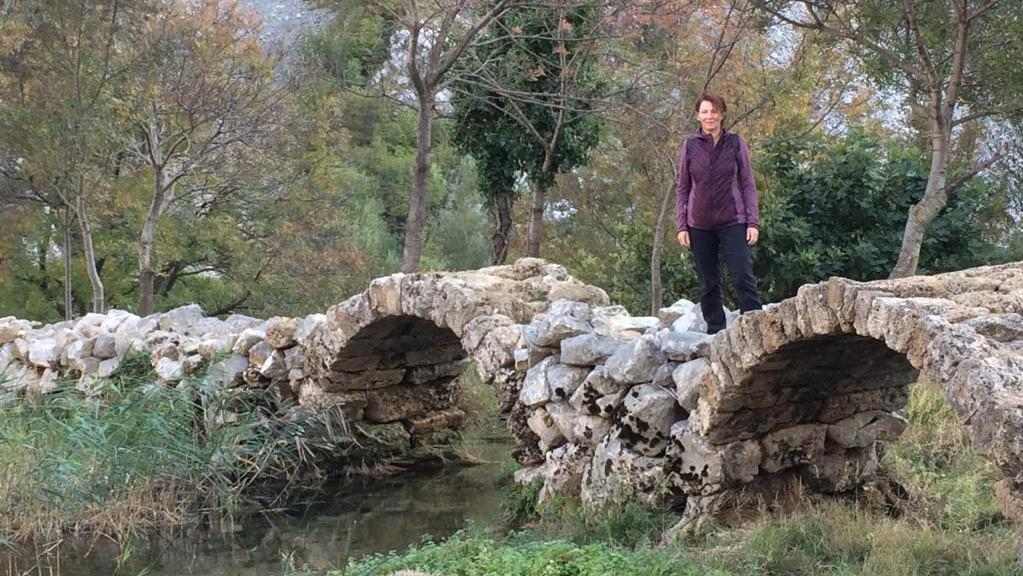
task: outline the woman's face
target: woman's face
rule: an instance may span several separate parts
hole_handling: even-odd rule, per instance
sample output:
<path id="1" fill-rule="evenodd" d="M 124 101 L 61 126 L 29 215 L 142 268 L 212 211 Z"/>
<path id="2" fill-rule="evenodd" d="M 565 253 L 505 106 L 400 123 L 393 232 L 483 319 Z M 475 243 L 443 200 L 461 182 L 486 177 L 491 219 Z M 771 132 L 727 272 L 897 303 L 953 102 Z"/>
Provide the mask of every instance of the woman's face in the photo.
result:
<path id="1" fill-rule="evenodd" d="M 710 133 L 719 132 L 723 115 L 715 108 L 712 102 L 704 100 L 700 105 L 697 116 L 700 124 L 704 132 Z"/>

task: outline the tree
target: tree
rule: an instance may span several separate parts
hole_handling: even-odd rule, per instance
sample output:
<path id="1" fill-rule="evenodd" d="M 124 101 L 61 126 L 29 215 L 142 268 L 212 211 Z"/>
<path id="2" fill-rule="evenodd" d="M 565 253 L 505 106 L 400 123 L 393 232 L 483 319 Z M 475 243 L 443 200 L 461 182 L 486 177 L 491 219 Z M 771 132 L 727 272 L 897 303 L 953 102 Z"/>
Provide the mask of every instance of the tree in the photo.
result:
<path id="1" fill-rule="evenodd" d="M 926 119 L 925 137 L 929 145 L 929 173 L 924 196 L 909 208 L 897 261 L 889 275 L 894 278 L 916 274 L 922 243 L 928 228 L 958 188 L 1002 158 L 995 150 L 950 177 L 948 173 L 953 154 L 952 139 L 957 130 L 986 119 L 1013 118 L 1023 114 L 1023 100 L 1018 89 L 1023 78 L 1012 63 L 1023 54 L 1023 30 L 1020 25 L 1023 9 L 1019 3 L 1000 0 L 903 0 L 897 3 L 842 0 L 755 0 L 759 8 L 777 20 L 798 28 L 816 32 L 853 46 L 863 66 L 880 82 L 893 85 L 907 95 Z"/>
<path id="2" fill-rule="evenodd" d="M 417 108 L 416 155 L 412 187 L 409 197 L 401 264 L 401 272 L 413 272 L 418 270 L 423 248 L 426 223 L 427 189 L 433 142 L 433 123 L 439 94 L 453 82 L 452 69 L 488 25 L 512 6 L 516 0 L 499 0 L 482 7 L 468 0 L 441 0 L 428 5 L 409 0 L 401 0 L 393 5 L 381 2 L 377 5 L 394 23 L 404 44 L 404 69 L 411 87 Z"/>
<path id="3" fill-rule="evenodd" d="M 154 259 L 154 245 L 159 221 L 174 201 L 195 201 L 202 196 L 206 202 L 225 190 L 216 185 L 210 186 L 209 171 L 222 170 L 232 156 L 265 144 L 265 136 L 274 124 L 274 114 L 283 92 L 273 84 L 273 60 L 266 57 L 260 47 L 256 22 L 231 1 L 206 0 L 199 4 L 177 3 L 147 24 L 143 38 L 143 58 L 133 80 L 132 117 L 137 134 L 129 147 L 136 159 L 149 167 L 152 191 L 138 237 L 139 313 L 145 315 L 154 312 L 154 291 L 157 275 Z M 188 178 L 204 183 L 188 187 L 188 198 L 182 198 L 177 191 Z M 230 181 L 221 183 L 228 189 L 234 188 Z"/>
<path id="4" fill-rule="evenodd" d="M 79 228 L 86 268 L 92 289 L 92 310 L 102 312 L 105 308 L 106 297 L 93 239 L 93 219 L 95 206 L 100 205 L 116 169 L 114 142 L 118 126 L 112 121 L 116 93 L 124 68 L 123 48 L 132 44 L 132 22 L 138 22 L 150 10 L 146 2 L 124 3 L 118 0 L 66 2 L 49 0 L 31 4 L 25 3 L 8 6 L 9 18 L 0 22 L 5 34 L 14 38 L 13 44 L 6 47 L 6 65 L 0 74 L 7 77 L 0 85 L 12 94 L 11 103 L 4 107 L 2 121 L 9 133 L 19 135 L 7 143 L 10 155 L 21 160 L 16 177 L 26 182 L 36 199 L 52 207 L 59 205 L 65 212 L 65 260 L 70 252 L 69 229 L 72 215 Z M 70 287 L 65 286 L 68 300 Z"/>

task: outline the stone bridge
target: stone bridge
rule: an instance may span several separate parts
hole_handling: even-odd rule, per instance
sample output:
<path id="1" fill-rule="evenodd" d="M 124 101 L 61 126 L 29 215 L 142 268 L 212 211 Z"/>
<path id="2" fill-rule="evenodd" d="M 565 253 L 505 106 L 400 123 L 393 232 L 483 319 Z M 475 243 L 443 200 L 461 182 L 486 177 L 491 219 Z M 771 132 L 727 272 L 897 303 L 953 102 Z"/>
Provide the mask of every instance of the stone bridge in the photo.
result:
<path id="1" fill-rule="evenodd" d="M 973 442 L 1005 474 L 998 493 L 1008 516 L 1020 518 L 1023 476 L 1023 262 L 933 276 L 862 283 L 837 278 L 800 288 L 798 295 L 757 313 L 732 318 L 728 330 L 708 337 L 697 306 L 683 300 L 651 317 L 631 317 L 622 307 L 609 305 L 604 291 L 574 280 L 560 265 L 524 258 L 512 265 L 455 273 L 398 274 L 374 280 L 366 291 L 310 317 L 214 321 L 177 310 L 155 318 L 130 317 L 111 324 L 111 316 L 40 328 L 0 320 L 0 371 L 8 370 L 7 389 L 44 394 L 58 372 L 79 378 L 80 386 L 131 347 L 150 352 L 160 377 L 172 382 L 206 359 L 218 358 L 211 372 L 224 384 L 269 387 L 304 410 L 339 409 L 352 423 L 402 429 L 412 441 L 460 426 L 465 416 L 457 406 L 459 376 L 469 364 L 498 392 L 503 412 L 518 443 L 519 481 L 542 480 L 541 498 L 572 493 L 592 505 L 633 497 L 660 505 L 683 502 L 689 518 L 722 512 L 747 497 L 768 494 L 795 479 L 817 492 L 843 494 L 877 478 L 880 445 L 899 436 L 907 425 L 901 414 L 911 384 L 921 377 L 941 385 Z M 57 342 L 57 349 L 33 344 L 41 340 Z M 103 347 L 106 358 L 88 355 Z"/>

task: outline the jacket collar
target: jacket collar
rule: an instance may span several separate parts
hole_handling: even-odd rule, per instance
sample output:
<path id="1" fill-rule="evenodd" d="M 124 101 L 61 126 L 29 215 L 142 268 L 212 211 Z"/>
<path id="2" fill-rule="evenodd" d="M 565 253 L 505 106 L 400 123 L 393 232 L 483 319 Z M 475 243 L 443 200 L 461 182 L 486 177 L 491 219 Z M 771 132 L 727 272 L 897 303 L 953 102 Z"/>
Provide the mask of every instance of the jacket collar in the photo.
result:
<path id="1" fill-rule="evenodd" d="M 695 136 L 703 140 L 713 142 L 713 140 L 710 134 L 703 131 L 702 126 L 698 126 L 696 131 Z M 721 133 L 721 137 L 719 141 L 723 140 L 724 138 L 729 132 L 724 126 L 722 126 Z"/>

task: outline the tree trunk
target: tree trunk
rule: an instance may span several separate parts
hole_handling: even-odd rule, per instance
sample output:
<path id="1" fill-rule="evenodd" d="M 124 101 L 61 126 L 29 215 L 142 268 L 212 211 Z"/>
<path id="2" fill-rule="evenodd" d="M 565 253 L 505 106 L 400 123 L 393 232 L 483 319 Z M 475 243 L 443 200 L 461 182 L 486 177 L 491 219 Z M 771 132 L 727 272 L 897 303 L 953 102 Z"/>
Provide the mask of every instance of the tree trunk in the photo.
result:
<path id="1" fill-rule="evenodd" d="M 400 270 L 406 273 L 418 271 L 423 248 L 423 234 L 426 223 L 427 184 L 430 168 L 430 158 L 432 142 L 433 93 L 420 95 L 417 130 L 417 150 L 415 163 L 413 187 L 409 199 L 409 208 L 406 225 L 402 259 Z"/>
<path id="2" fill-rule="evenodd" d="M 528 228 L 527 251 L 527 256 L 539 258 L 544 234 L 544 219 L 547 186 L 543 184 L 544 178 L 542 177 L 533 183 L 534 193 L 533 193 L 529 224 Z"/>
<path id="3" fill-rule="evenodd" d="M 92 290 L 92 312 L 99 313 L 105 313 L 105 297 L 104 286 L 97 270 L 95 253 L 91 230 L 91 225 L 88 215 L 83 190 L 83 184 L 79 178 L 79 190 L 77 201 L 76 215 L 82 236 L 83 252 Z"/>
<path id="4" fill-rule="evenodd" d="M 139 294 L 138 315 L 145 316 L 151 314 L 155 311 L 155 275 L 153 254 L 154 250 L 156 227 L 162 214 L 173 200 L 174 194 L 173 184 L 174 178 L 162 163 L 162 159 L 157 157 L 157 165 L 153 166 L 154 172 L 154 187 L 152 199 L 140 233 L 138 246 L 139 284 Z M 157 141 L 155 134 L 150 141 L 151 145 Z"/>
<path id="5" fill-rule="evenodd" d="M 651 284 L 651 315 L 656 316 L 659 309 L 663 307 L 663 289 L 660 271 L 662 249 L 666 215 L 675 187 L 674 183 L 665 190 L 660 203 L 660 207 L 656 220 L 652 245 L 650 264 Z"/>
<path id="6" fill-rule="evenodd" d="M 494 201 L 496 217 L 495 230 L 492 238 L 493 244 L 492 264 L 503 264 L 506 260 L 513 227 L 512 214 L 514 203 L 514 193 L 510 191 L 501 191 L 494 196 Z"/>
<path id="7" fill-rule="evenodd" d="M 910 208 L 897 262 L 888 278 L 900 278 L 914 275 L 917 271 L 921 247 L 927 228 L 947 203 L 946 176 L 951 135 L 946 123 L 932 118 L 931 129 L 932 153 L 930 170 L 923 198 Z"/>
<path id="8" fill-rule="evenodd" d="M 74 315 L 73 308 L 73 302 L 71 282 L 71 273 L 70 269 L 71 265 L 71 211 L 69 207 L 65 207 L 64 212 L 64 230 L 63 247 L 64 279 L 64 294 L 65 320 L 72 320 Z"/>

